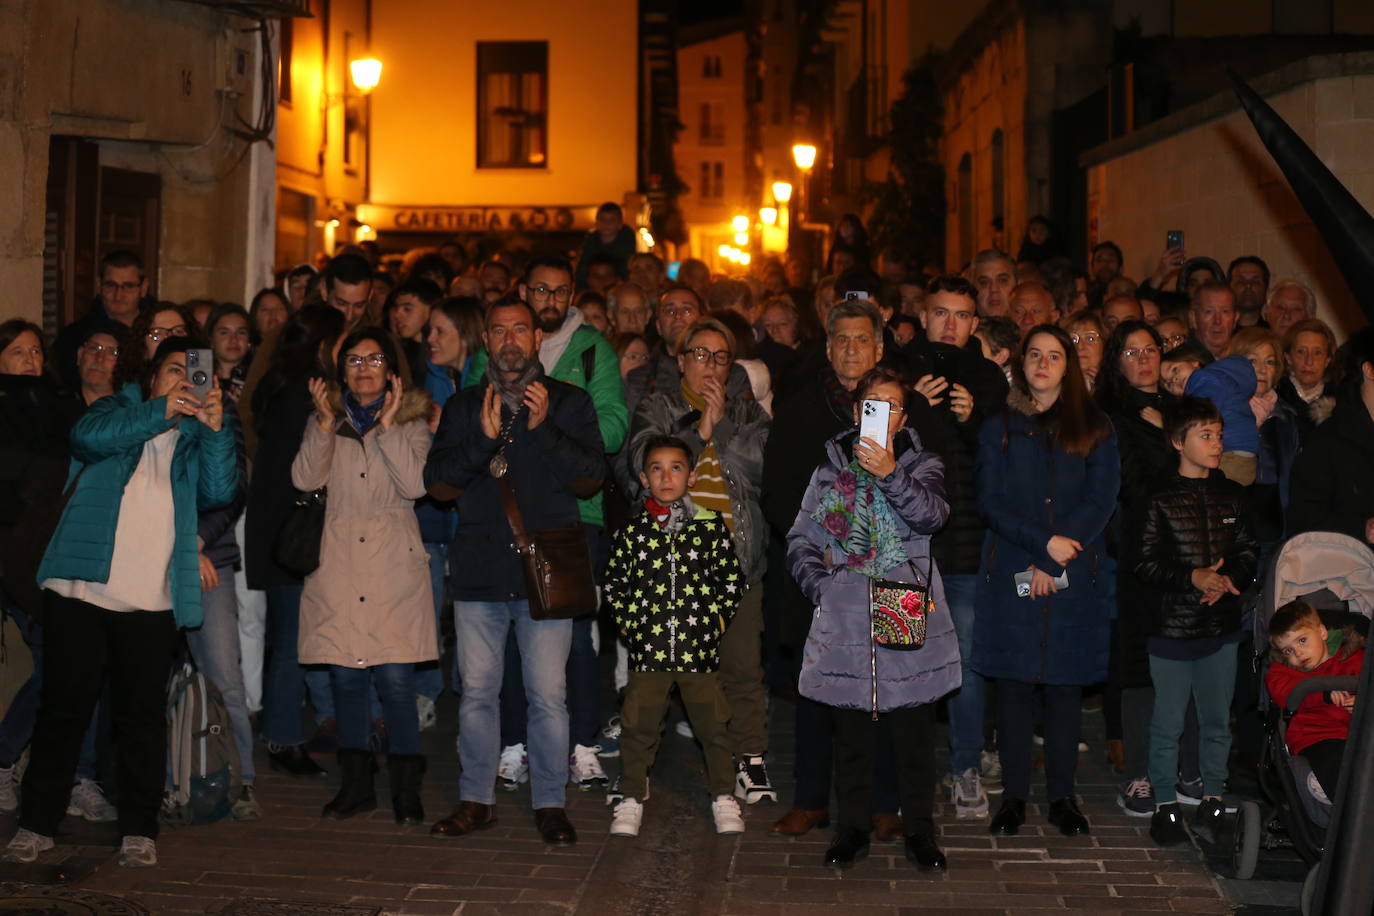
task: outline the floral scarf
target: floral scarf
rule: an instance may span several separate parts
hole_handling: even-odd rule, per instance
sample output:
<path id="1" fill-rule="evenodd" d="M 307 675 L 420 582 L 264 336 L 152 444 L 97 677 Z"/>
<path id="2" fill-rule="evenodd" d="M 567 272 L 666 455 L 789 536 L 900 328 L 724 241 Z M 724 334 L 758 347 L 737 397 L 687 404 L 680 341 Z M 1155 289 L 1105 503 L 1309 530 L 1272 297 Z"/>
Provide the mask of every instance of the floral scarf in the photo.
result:
<path id="1" fill-rule="evenodd" d="M 845 567 L 872 578 L 880 578 L 892 569 L 908 561 L 898 531 L 896 515 L 877 486 L 874 475 L 860 467 L 857 460 L 853 460 L 837 474 L 832 487 L 823 494 L 811 518 L 823 527 L 845 557 Z"/>

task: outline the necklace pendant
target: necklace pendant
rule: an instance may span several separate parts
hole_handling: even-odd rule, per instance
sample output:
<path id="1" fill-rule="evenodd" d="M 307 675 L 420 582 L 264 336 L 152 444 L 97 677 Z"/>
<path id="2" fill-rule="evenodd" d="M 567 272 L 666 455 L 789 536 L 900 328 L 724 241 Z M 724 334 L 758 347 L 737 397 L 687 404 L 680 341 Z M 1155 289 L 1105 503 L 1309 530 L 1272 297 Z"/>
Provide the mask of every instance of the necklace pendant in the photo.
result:
<path id="1" fill-rule="evenodd" d="M 504 477 L 508 471 L 508 462 L 503 450 L 497 453 L 489 462 L 489 470 L 492 476 L 499 479 Z"/>

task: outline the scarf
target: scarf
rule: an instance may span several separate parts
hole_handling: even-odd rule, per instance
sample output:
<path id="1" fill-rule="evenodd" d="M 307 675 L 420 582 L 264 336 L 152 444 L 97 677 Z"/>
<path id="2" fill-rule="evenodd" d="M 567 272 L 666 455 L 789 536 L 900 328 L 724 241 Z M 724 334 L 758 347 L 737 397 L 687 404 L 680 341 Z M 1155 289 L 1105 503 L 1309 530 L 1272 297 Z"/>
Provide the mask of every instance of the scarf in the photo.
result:
<path id="1" fill-rule="evenodd" d="M 569 308 L 562 324 L 557 331 L 545 333 L 540 346 L 539 358 L 546 374 L 552 374 L 566 349 L 573 335 L 585 322 L 580 311 L 574 306 Z"/>
<path id="2" fill-rule="evenodd" d="M 822 371 L 821 378 L 827 404 L 831 410 L 846 427 L 853 424 L 854 397 L 853 392 L 845 388 L 832 367 L 828 366 Z"/>
<path id="3" fill-rule="evenodd" d="M 853 460 L 838 473 L 831 487 L 822 495 L 817 508 L 811 516 L 834 540 L 834 544 L 844 556 L 846 567 L 871 578 L 879 578 L 908 560 L 899 535 L 896 515 L 877 486 L 874 475 L 860 467 L 857 460 Z"/>
<path id="4" fill-rule="evenodd" d="M 689 495 L 685 493 L 683 497 L 666 506 L 659 503 L 651 496 L 645 498 L 645 510 L 659 528 L 670 534 L 677 534 L 695 515 L 695 508 Z"/>
<path id="5" fill-rule="evenodd" d="M 343 400 L 346 414 L 350 423 L 360 436 L 364 436 L 375 423 L 385 401 L 385 394 L 368 404 L 361 406 L 350 390 L 345 390 Z"/>
<path id="6" fill-rule="evenodd" d="M 539 360 L 531 360 L 521 374 L 510 380 L 505 379 L 502 372 L 497 369 L 494 355 L 488 363 L 486 371 L 487 380 L 498 393 L 504 407 L 513 413 L 517 412 L 523 404 L 525 388 L 543 374 Z"/>
<path id="7" fill-rule="evenodd" d="M 1252 396 L 1249 400 L 1250 407 L 1256 419 L 1256 426 L 1261 426 L 1266 422 L 1276 405 L 1278 398 L 1278 391 L 1272 387 L 1264 396 Z"/>
<path id="8" fill-rule="evenodd" d="M 733 508 L 719 455 L 714 440 L 706 443 L 704 448 L 697 458 L 696 469 L 697 481 L 691 493 L 697 503 L 720 514 L 728 529 L 733 532 Z M 681 395 L 690 407 L 699 413 L 705 413 L 706 405 L 705 398 L 688 387 L 685 378 L 680 383 Z"/>

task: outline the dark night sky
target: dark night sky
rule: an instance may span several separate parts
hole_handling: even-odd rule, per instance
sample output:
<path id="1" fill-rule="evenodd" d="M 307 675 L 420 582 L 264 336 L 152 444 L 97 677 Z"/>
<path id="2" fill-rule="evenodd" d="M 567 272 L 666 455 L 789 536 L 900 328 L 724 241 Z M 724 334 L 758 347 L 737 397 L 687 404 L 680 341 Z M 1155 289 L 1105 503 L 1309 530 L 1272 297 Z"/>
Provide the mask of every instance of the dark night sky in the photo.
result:
<path id="1" fill-rule="evenodd" d="M 688 0 L 679 6 L 679 21 L 681 25 L 690 25 L 705 21 L 745 15 L 745 0 Z"/>

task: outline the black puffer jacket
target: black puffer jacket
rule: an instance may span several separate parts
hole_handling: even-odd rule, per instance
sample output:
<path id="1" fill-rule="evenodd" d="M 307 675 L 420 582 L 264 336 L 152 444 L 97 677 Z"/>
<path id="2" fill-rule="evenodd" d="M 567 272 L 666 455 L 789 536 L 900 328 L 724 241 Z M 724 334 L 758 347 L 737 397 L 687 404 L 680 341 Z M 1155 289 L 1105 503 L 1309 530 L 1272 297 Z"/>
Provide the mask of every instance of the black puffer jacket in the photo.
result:
<path id="1" fill-rule="evenodd" d="M 1287 517 L 1288 536 L 1313 530 L 1337 531 L 1365 542 L 1367 520 L 1374 517 L 1374 417 L 1359 398 L 1339 401 L 1332 414 L 1305 439 L 1293 467 L 1290 479 L 1290 500 Z"/>
<path id="2" fill-rule="evenodd" d="M 1186 478 L 1176 474 L 1160 479 L 1151 490 L 1140 535 L 1140 553 L 1134 570 L 1141 581 L 1162 593 L 1151 633 L 1158 636 L 1181 639 L 1222 636 L 1240 629 L 1241 607 L 1237 596 L 1227 594 L 1210 607 L 1201 603 L 1202 594 L 1191 582 L 1192 571 L 1224 560 L 1218 572 L 1231 578 L 1237 589 L 1244 590 L 1254 579 L 1259 548 L 1249 519 L 1244 489 L 1214 469 L 1208 478 Z"/>

